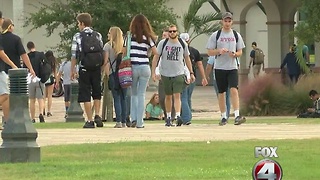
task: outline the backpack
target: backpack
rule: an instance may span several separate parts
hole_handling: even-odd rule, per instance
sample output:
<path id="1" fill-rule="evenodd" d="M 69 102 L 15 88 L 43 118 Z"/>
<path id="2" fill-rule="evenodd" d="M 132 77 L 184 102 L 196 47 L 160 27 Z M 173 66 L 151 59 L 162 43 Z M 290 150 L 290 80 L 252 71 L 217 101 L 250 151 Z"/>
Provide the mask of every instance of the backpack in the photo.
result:
<path id="1" fill-rule="evenodd" d="M 116 90 L 120 90 L 121 88 L 119 78 L 118 71 L 119 73 L 119 67 L 122 60 L 122 57 L 123 53 L 119 53 L 116 57 L 115 59 L 111 64 L 111 61 L 109 61 L 111 70 L 113 74 L 113 79 L 112 81 L 109 77 L 108 84 L 108 86 L 109 90 L 113 90 L 112 89 Z M 116 64 L 116 65 L 115 72 L 112 67 L 115 62 Z"/>
<path id="2" fill-rule="evenodd" d="M 127 88 L 131 86 L 132 84 L 132 68 L 130 56 L 131 42 L 131 34 L 128 30 L 127 35 L 127 51 L 126 55 L 121 61 L 119 65 L 118 75 L 120 86 L 123 88 Z"/>
<path id="3" fill-rule="evenodd" d="M 265 56 L 262 50 L 258 48 L 257 48 L 254 50 L 255 52 L 254 64 L 260 65 L 260 64 L 264 63 L 264 56 Z"/>
<path id="4" fill-rule="evenodd" d="M 103 61 L 103 47 L 102 47 L 99 39 L 97 39 L 98 35 L 98 33 L 94 31 L 92 33 L 88 33 L 83 31 L 81 33 L 80 31 L 81 41 L 81 50 L 80 59 L 81 63 L 87 71 L 88 70 L 97 70 L 102 67 Z"/>
<path id="5" fill-rule="evenodd" d="M 49 63 L 45 57 L 44 53 L 43 52 L 41 53 L 35 53 L 35 59 L 40 59 L 39 74 L 40 82 L 42 83 L 46 83 L 50 77 L 50 76 L 52 73 L 52 67 L 50 63 Z"/>

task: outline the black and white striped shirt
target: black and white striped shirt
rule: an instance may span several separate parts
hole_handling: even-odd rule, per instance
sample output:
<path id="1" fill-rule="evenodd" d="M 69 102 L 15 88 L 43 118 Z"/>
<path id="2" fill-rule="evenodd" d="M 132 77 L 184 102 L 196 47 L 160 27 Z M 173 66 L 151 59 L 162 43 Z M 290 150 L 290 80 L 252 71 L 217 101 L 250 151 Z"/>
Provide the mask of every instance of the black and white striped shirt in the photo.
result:
<path id="1" fill-rule="evenodd" d="M 137 42 L 135 37 L 132 37 L 131 42 L 131 47 L 130 54 L 131 62 L 134 66 L 135 65 L 149 64 L 148 51 L 151 47 L 155 46 L 155 42 L 150 38 L 148 41 L 144 35 L 143 37 L 144 41 L 141 43 L 139 43 Z M 125 41 L 124 47 L 126 47 L 126 43 L 128 43 Z"/>

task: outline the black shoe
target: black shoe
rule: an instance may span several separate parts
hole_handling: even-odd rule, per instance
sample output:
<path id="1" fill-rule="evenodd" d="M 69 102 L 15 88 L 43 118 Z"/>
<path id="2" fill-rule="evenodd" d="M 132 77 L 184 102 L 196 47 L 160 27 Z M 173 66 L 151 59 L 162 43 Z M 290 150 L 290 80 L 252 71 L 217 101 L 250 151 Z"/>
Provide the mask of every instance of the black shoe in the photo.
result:
<path id="1" fill-rule="evenodd" d="M 95 115 L 94 119 L 94 123 L 95 122 L 97 127 L 103 127 L 102 119 L 99 115 Z"/>
<path id="2" fill-rule="evenodd" d="M 129 127 L 135 128 L 137 123 L 135 122 L 137 121 L 132 121 L 131 126 Z"/>
<path id="3" fill-rule="evenodd" d="M 169 127 L 174 126 L 171 122 L 171 119 L 169 118 L 167 118 L 165 126 Z"/>
<path id="4" fill-rule="evenodd" d="M 245 122 L 246 122 L 246 118 L 241 116 L 237 116 L 235 119 L 234 125 L 240 125 Z"/>
<path id="5" fill-rule="evenodd" d="M 223 117 L 219 123 L 220 126 L 223 126 L 227 124 L 227 119 L 224 118 Z"/>
<path id="6" fill-rule="evenodd" d="M 183 123 L 183 121 L 180 116 L 177 116 L 177 126 L 181 126 Z"/>
<path id="7" fill-rule="evenodd" d="M 47 117 L 51 117 L 52 116 L 51 112 L 47 112 Z"/>
<path id="8" fill-rule="evenodd" d="M 131 127 L 132 123 L 129 121 L 128 121 L 124 124 L 128 127 Z"/>
<path id="9" fill-rule="evenodd" d="M 94 121 L 86 121 L 83 127 L 84 128 L 95 128 L 95 126 Z"/>
<path id="10" fill-rule="evenodd" d="M 192 122 L 188 121 L 184 123 L 182 124 L 184 125 L 190 125 L 191 123 Z"/>
<path id="11" fill-rule="evenodd" d="M 144 126 L 140 126 L 142 127 L 135 127 L 138 128 L 144 128 Z"/>
<path id="12" fill-rule="evenodd" d="M 32 119 L 32 123 L 36 123 L 35 119 Z"/>
<path id="13" fill-rule="evenodd" d="M 41 113 L 39 116 L 39 119 L 40 123 L 45 123 L 44 117 Z"/>

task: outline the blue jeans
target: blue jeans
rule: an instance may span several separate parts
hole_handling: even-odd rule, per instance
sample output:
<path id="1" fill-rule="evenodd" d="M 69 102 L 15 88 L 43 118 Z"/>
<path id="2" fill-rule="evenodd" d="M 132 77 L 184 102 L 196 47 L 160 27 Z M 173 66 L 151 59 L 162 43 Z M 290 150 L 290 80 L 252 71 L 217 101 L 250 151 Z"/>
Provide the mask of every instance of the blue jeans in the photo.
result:
<path id="1" fill-rule="evenodd" d="M 181 95 L 181 119 L 182 119 L 184 123 L 191 121 L 192 117 L 192 110 L 191 97 L 196 84 L 196 82 L 192 82 L 194 83 L 189 84 L 183 91 Z"/>
<path id="2" fill-rule="evenodd" d="M 119 89 L 116 90 L 114 89 L 111 90 L 113 98 L 114 106 L 116 117 L 116 122 L 121 123 L 119 122 L 124 123 L 126 122 L 127 114 L 127 109 L 126 105 L 127 105 L 126 99 L 127 93 L 127 89 L 123 88 Z M 113 73 L 109 75 L 110 81 L 114 81 L 114 73 Z"/>
<path id="3" fill-rule="evenodd" d="M 230 88 L 228 88 L 225 94 L 226 100 L 226 111 L 227 119 L 229 118 L 230 112 Z M 213 80 L 213 86 L 216 93 L 217 98 L 218 96 L 218 88 L 215 80 Z"/>
<path id="4" fill-rule="evenodd" d="M 130 115 L 131 101 L 131 87 L 128 87 L 127 90 L 126 99 L 126 103 L 127 117 L 126 118 L 127 122 L 130 121 Z"/>
<path id="5" fill-rule="evenodd" d="M 131 108 L 130 113 L 131 111 L 131 120 L 137 122 L 136 126 L 139 127 L 143 127 L 144 125 L 143 119 L 145 108 L 144 101 L 145 103 L 145 97 L 147 85 L 151 74 L 150 66 L 148 65 L 132 65 L 133 80 L 131 88 Z"/>

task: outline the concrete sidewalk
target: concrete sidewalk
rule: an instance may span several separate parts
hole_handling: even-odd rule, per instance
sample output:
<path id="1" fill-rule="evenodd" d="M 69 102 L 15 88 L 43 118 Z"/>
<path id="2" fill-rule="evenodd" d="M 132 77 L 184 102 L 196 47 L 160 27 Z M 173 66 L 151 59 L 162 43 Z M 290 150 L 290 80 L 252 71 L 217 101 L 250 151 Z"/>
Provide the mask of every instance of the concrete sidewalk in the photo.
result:
<path id="1" fill-rule="evenodd" d="M 190 126 L 174 127 L 165 127 L 163 123 L 151 123 L 145 122 L 145 129 L 127 128 L 123 128 L 117 129 L 113 128 L 114 123 L 105 123 L 104 128 L 87 129 L 83 129 L 82 125 L 76 129 L 38 129 L 38 134 L 37 143 L 41 146 L 64 144 L 97 143 L 108 143 L 128 141 L 202 141 L 205 143 L 209 143 L 213 141 L 242 140 L 255 139 L 293 139 L 316 138 L 320 138 L 320 125 L 316 124 L 306 125 L 275 124 L 270 125 L 264 124 L 245 124 L 238 126 L 233 125 L 231 120 L 228 125 L 222 127 L 218 125 L 218 120 L 220 116 L 216 97 L 212 87 L 196 87 L 192 98 L 193 107 L 197 112 L 193 113 L 194 119 L 212 119 L 212 123 L 206 124 L 191 124 Z M 53 99 L 52 117 L 45 118 L 46 123 L 61 122 L 65 122 L 64 115 L 64 106 L 63 97 Z M 146 103 L 148 102 L 154 92 L 148 90 L 146 97 Z M 0 138 L 0 143 L 3 141 Z"/>
<path id="2" fill-rule="evenodd" d="M 204 87 L 200 86 L 196 86 L 196 87 L 193 93 L 192 100 L 192 107 L 195 111 L 193 114 L 193 118 L 196 119 L 218 119 L 220 116 L 217 98 L 214 91 L 212 86 Z M 64 116 L 65 114 L 64 101 L 63 97 L 58 97 L 60 98 L 53 98 L 51 114 L 52 112 L 53 116 L 51 117 L 45 118 L 46 122 L 65 122 Z M 147 104 L 154 93 L 158 91 L 154 90 L 150 90 L 151 88 L 146 92 L 145 106 Z M 36 114 L 38 114 L 37 110 L 38 110 L 36 105 Z M 38 122 L 38 119 L 35 120 Z"/>

